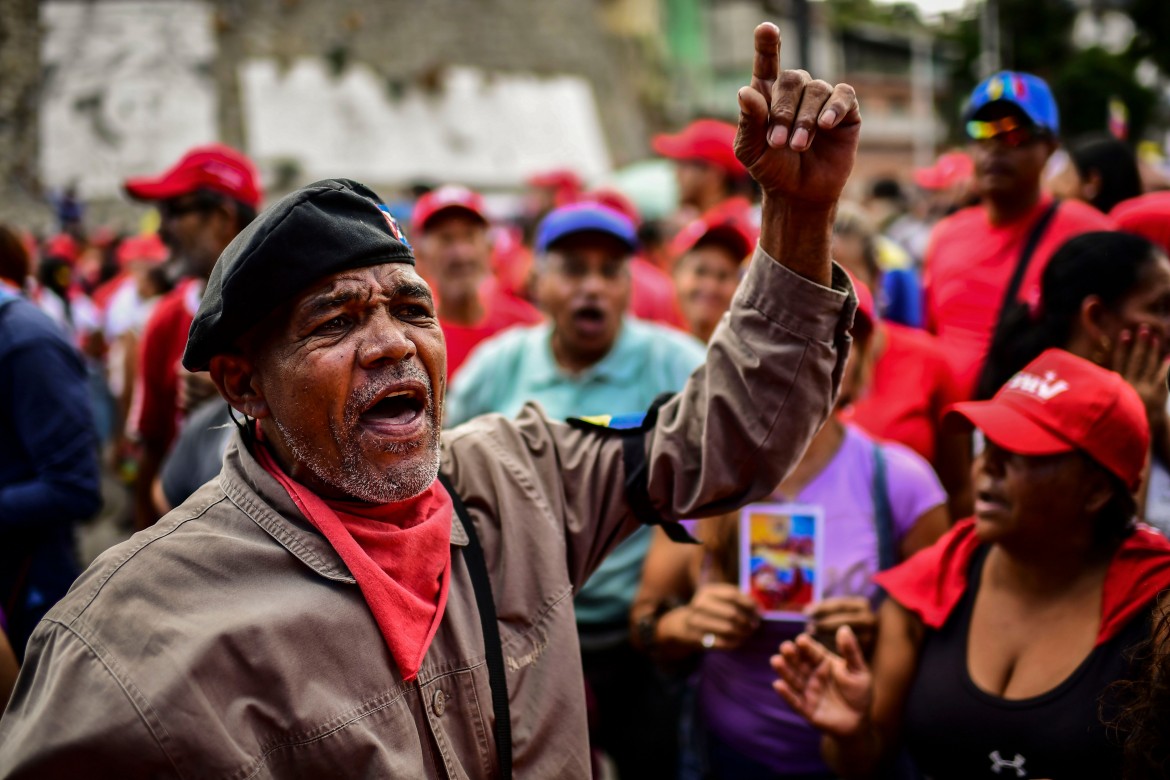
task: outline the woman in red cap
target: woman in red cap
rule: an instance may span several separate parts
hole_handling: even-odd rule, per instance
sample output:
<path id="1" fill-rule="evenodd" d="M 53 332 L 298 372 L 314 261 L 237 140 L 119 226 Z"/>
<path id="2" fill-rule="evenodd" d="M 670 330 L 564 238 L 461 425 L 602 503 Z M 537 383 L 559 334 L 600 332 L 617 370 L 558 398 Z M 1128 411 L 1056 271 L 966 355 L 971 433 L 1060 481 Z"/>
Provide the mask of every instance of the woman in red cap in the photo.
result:
<path id="1" fill-rule="evenodd" d="M 805 635 L 783 644 L 772 662 L 777 693 L 824 734 L 822 750 L 833 769 L 845 777 L 874 776 L 903 743 L 926 775 L 936 777 L 1114 777 L 1121 763 L 1121 749 L 1101 721 L 1116 702 L 1106 693 L 1114 682 L 1131 676 L 1128 650 L 1148 635 L 1149 617 L 1170 582 L 1170 542 L 1152 529 L 1135 524 L 1133 491 L 1140 484 L 1150 436 L 1142 399 L 1120 375 L 1062 350 L 1048 350 L 1018 373 L 990 400 L 955 405 L 950 417 L 981 429 L 988 443 L 974 466 L 975 517 L 961 522 L 932 547 L 875 579 L 890 596 L 882 606 L 873 666 L 866 663 L 852 630 L 842 627 L 835 637 L 840 656 Z"/>
<path id="2" fill-rule="evenodd" d="M 1118 232 L 1091 232 L 1070 239 L 1055 254 L 1042 275 L 1038 294 L 1005 312 L 995 336 L 978 387 L 977 398 L 990 398 L 1008 379 L 1047 348 L 1060 348 L 1122 374 L 1143 399 L 1151 433 L 1153 458 L 1150 475 L 1139 494 L 1143 519 L 1165 531 L 1170 530 L 1170 429 L 1167 381 L 1170 351 L 1170 261 L 1160 249 L 1142 237 Z"/>

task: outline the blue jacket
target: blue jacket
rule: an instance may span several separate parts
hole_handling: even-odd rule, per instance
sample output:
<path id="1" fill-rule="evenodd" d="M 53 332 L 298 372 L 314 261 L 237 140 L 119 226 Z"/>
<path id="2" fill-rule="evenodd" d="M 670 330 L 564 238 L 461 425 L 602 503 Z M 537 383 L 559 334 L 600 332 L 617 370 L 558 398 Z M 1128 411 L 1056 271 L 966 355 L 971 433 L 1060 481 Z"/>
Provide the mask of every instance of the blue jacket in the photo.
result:
<path id="1" fill-rule="evenodd" d="M 92 516 L 100 507 L 97 443 L 84 363 L 56 324 L 29 302 L 0 287 L 0 600 L 0 606 L 7 611 L 15 645 L 20 639 L 21 623 L 38 616 L 63 595 L 77 574 L 73 533 L 75 522 Z"/>

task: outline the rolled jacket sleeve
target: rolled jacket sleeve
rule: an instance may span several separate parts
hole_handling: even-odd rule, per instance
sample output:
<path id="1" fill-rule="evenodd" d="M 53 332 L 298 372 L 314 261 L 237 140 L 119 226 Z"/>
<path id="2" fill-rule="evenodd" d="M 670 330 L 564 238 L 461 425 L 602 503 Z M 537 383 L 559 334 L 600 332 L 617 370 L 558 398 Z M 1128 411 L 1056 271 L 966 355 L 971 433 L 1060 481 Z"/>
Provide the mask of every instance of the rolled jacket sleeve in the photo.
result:
<path id="1" fill-rule="evenodd" d="M 834 408 L 851 340 L 849 333 L 857 303 L 846 272 L 834 266 L 831 289 L 798 276 L 758 248 L 745 279 L 709 345 L 707 361 L 692 376 L 682 392 L 660 409 L 656 426 L 645 435 L 648 466 L 647 488 L 650 501 L 665 519 L 674 520 L 729 511 L 771 493 L 799 461 L 810 442 Z"/>

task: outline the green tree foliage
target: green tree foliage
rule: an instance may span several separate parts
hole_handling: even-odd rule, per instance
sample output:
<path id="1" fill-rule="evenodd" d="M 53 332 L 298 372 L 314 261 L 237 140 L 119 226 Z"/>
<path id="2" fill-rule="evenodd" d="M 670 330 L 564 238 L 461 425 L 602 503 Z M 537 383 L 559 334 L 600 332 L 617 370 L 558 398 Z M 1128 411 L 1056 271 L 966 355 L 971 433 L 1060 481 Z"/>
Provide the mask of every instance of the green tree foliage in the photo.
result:
<path id="1" fill-rule="evenodd" d="M 1116 96 L 1126 103 L 1130 113 L 1130 139 L 1140 139 L 1153 113 L 1158 96 L 1137 83 L 1134 73 L 1138 63 L 1156 49 L 1162 60 L 1170 64 L 1170 51 L 1165 42 L 1170 39 L 1170 3 L 1165 0 L 1133 0 L 1129 8 L 1141 33 L 1128 51 L 1116 56 L 1098 48 L 1077 51 L 1070 40 L 1077 10 L 1069 0 L 998 0 L 1003 68 L 1031 72 L 1045 78 L 1052 87 L 1061 111 L 1063 136 L 1070 137 L 1089 132 L 1101 132 L 1107 128 L 1109 99 Z M 959 54 L 950 77 L 956 95 L 949 112 L 954 140 L 962 138 L 958 118 L 966 97 L 978 82 L 981 45 L 979 16 L 975 15 L 960 20 L 941 34 L 954 44 Z"/>
<path id="2" fill-rule="evenodd" d="M 1130 48 L 1129 57 L 1135 61 L 1140 61 L 1147 58 L 1155 62 L 1163 73 L 1170 73 L 1170 3 L 1165 0 L 1128 0 L 1126 10 L 1134 20 L 1137 31 L 1137 35 Z"/>
<path id="3" fill-rule="evenodd" d="M 830 22 L 839 29 L 854 24 L 874 24 L 904 29 L 925 27 L 918 8 L 913 2 L 900 2 L 877 4 L 870 0 L 826 0 Z"/>

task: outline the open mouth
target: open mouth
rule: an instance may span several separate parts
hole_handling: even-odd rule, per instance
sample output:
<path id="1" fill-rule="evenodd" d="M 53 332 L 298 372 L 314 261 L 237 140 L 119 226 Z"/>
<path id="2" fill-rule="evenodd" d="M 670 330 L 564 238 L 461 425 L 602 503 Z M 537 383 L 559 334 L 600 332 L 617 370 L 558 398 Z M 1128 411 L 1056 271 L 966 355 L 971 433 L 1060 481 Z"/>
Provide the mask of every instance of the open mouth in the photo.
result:
<path id="1" fill-rule="evenodd" d="M 606 314 L 601 307 L 594 305 L 585 305 L 573 310 L 572 319 L 574 325 L 581 333 L 589 335 L 599 335 L 606 325 Z"/>
<path id="2" fill-rule="evenodd" d="M 370 405 L 359 416 L 362 425 L 379 433 L 397 437 L 409 437 L 424 420 L 427 404 L 427 394 L 425 386 L 418 382 L 405 382 L 392 385 L 381 390 Z"/>
<path id="3" fill-rule="evenodd" d="M 978 516 L 992 515 L 1005 513 L 1008 508 L 1007 503 L 1000 497 L 987 491 L 977 491 L 975 499 L 975 514 Z"/>

